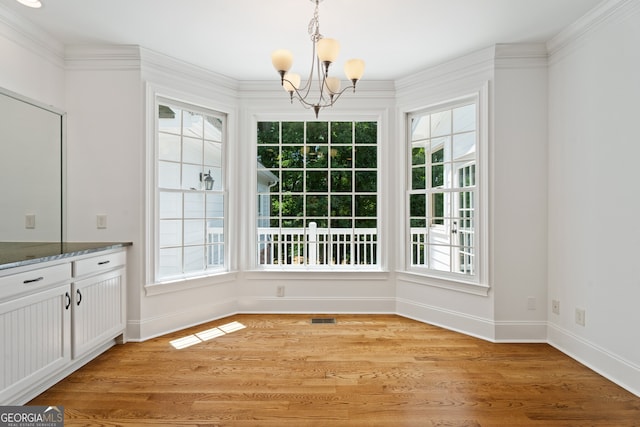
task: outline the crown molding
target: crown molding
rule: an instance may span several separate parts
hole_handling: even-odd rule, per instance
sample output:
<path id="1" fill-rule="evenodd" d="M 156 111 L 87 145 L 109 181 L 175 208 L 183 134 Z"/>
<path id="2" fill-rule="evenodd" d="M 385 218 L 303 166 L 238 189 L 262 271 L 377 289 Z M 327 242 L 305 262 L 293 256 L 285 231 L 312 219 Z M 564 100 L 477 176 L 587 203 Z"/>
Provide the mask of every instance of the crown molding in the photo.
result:
<path id="1" fill-rule="evenodd" d="M 64 46 L 50 35 L 29 21 L 14 12 L 0 3 L 0 36 L 12 41 L 58 67 L 64 68 Z"/>
<path id="2" fill-rule="evenodd" d="M 239 82 L 236 80 L 212 71 L 174 58 L 154 51 L 146 48 L 140 48 L 142 63 L 143 78 L 146 80 L 164 80 L 179 81 L 183 87 L 189 86 L 208 91 L 214 88 L 224 94 L 230 96 L 236 96 L 238 90 Z"/>
<path id="3" fill-rule="evenodd" d="M 136 45 L 67 45 L 65 49 L 64 61 L 66 70 L 139 70 L 141 61 L 140 47 Z"/>
<path id="4" fill-rule="evenodd" d="M 570 52 L 579 42 L 597 30 L 604 25 L 610 23 L 614 23 L 625 18 L 634 13 L 640 12 L 640 2 L 636 0 L 606 0 L 598 5 L 547 42 L 547 48 L 551 62 L 559 59 Z"/>
<path id="5" fill-rule="evenodd" d="M 534 44 L 499 44 L 495 45 L 495 69 L 530 68 L 546 68 L 548 61 L 548 55 L 547 46 L 543 43 L 538 43 Z"/>

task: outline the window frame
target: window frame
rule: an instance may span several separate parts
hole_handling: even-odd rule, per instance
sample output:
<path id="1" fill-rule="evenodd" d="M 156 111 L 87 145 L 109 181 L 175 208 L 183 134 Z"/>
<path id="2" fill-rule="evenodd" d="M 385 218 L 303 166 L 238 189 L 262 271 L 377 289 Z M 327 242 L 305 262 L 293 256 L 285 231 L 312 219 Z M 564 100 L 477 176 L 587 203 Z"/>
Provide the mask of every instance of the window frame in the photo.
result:
<path id="1" fill-rule="evenodd" d="M 319 120 L 311 120 L 307 115 L 269 114 L 254 114 L 252 122 L 252 146 L 254 154 L 258 155 L 258 139 L 257 125 L 261 122 L 303 122 L 307 123 L 322 122 L 328 123 L 335 122 L 375 122 L 377 127 L 375 147 L 377 158 L 375 169 L 377 184 L 377 189 L 374 193 L 376 197 L 376 213 L 375 217 L 376 221 L 376 259 L 374 264 L 351 264 L 347 265 L 323 264 L 314 264 L 306 263 L 301 265 L 289 264 L 274 265 L 260 263 L 258 251 L 259 242 L 257 234 L 259 218 L 258 213 L 261 193 L 258 192 L 257 174 L 259 170 L 256 161 L 253 167 L 255 168 L 252 181 L 252 188 L 254 204 L 252 231 L 250 242 L 251 259 L 249 268 L 255 272 L 282 273 L 288 275 L 299 273 L 314 272 L 318 274 L 357 273 L 379 272 L 383 270 L 384 258 L 383 226 L 382 209 L 383 191 L 381 183 L 382 156 L 382 118 L 378 115 L 350 115 L 346 117 L 340 114 L 326 114 Z M 354 186 L 348 194 L 353 196 L 357 193 Z M 350 146 L 357 149 L 357 143 L 351 141 Z M 327 166 L 326 170 L 329 177 L 331 172 L 331 167 Z M 279 140 L 278 146 L 288 145 Z M 306 197 L 308 192 L 304 188 L 302 194 Z M 355 211 L 350 218 L 356 220 Z M 357 170 L 354 162 L 351 171 Z M 337 195 L 347 194 L 338 192 Z M 329 140 L 326 145 L 330 146 Z M 303 144 L 308 144 L 306 140 Z"/>
<path id="2" fill-rule="evenodd" d="M 148 232 L 147 241 L 147 258 L 149 262 L 146 273 L 147 277 L 145 287 L 147 295 L 151 295 L 187 289 L 191 287 L 203 286 L 212 283 L 211 278 L 220 277 L 213 282 L 225 282 L 234 279 L 227 276 L 230 271 L 230 252 L 229 195 L 228 191 L 229 181 L 229 172 L 228 168 L 229 160 L 229 113 L 212 107 L 204 106 L 198 103 L 154 92 L 148 99 L 148 107 L 149 111 L 147 128 L 150 135 L 148 139 L 148 145 L 151 154 L 147 156 L 147 163 L 150 172 L 149 176 L 147 204 L 151 223 L 147 228 Z M 190 193 L 221 195 L 223 202 L 222 217 L 224 242 L 222 246 L 222 254 L 224 261 L 221 268 L 197 270 L 192 272 L 160 277 L 159 272 L 160 240 L 159 236 L 160 228 L 160 212 L 159 149 L 159 135 L 160 131 L 158 114 L 159 106 L 167 104 L 185 110 L 221 119 L 222 123 L 220 174 L 221 188 L 212 190 L 200 189 L 196 191 L 175 188 L 175 192 L 183 194 Z M 182 158 L 179 163 L 183 163 Z"/>
<path id="3" fill-rule="evenodd" d="M 489 274 L 488 215 L 488 190 L 489 180 L 488 149 L 489 139 L 488 86 L 486 83 L 480 90 L 450 99 L 413 109 L 404 111 L 404 125 L 403 136 L 406 148 L 404 164 L 406 165 L 405 192 L 405 208 L 404 271 L 399 275 L 407 281 L 481 295 L 487 295 L 489 288 Z M 454 108 L 471 102 L 475 103 L 476 113 L 475 192 L 474 228 L 475 232 L 475 274 L 471 275 L 435 269 L 413 264 L 413 246 L 411 230 L 411 205 L 413 160 L 411 122 L 412 118 L 421 115 Z M 465 194 L 455 184 L 452 194 Z M 427 224 L 428 227 L 446 227 L 443 225 Z M 457 179 L 457 175 L 452 173 L 453 179 Z M 456 166 L 452 159 L 451 164 Z M 466 167 L 468 163 L 460 166 Z"/>

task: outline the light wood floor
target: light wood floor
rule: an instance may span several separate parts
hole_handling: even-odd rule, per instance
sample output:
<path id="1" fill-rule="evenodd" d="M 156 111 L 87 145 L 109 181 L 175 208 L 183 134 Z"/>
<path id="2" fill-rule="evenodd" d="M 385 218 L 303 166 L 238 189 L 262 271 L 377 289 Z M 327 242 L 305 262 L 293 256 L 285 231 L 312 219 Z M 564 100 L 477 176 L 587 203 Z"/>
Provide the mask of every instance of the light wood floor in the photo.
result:
<path id="1" fill-rule="evenodd" d="M 393 315 L 337 315 L 337 324 L 310 324 L 311 315 L 238 315 L 145 342 L 116 346 L 32 401 L 32 405 L 61 405 L 65 407 L 65 425 L 140 426 L 283 426 L 510 426 L 640 426 L 640 399 L 546 344 L 494 344 Z M 205 331 L 222 333 L 212 328 L 239 321 L 245 328 L 181 349 L 172 348 L 172 340 Z"/>

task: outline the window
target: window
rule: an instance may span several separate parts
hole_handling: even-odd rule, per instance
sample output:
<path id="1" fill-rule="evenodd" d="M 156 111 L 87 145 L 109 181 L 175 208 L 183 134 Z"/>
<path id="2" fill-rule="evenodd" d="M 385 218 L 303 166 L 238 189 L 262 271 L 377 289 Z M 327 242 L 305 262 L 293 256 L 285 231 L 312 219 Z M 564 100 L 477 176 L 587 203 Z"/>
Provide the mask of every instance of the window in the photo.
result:
<path id="1" fill-rule="evenodd" d="M 156 114 L 157 120 L 157 164 L 156 281 L 168 280 L 200 275 L 223 270 L 225 266 L 225 173 L 224 169 L 225 115 L 165 99 L 158 99 Z"/>
<path id="2" fill-rule="evenodd" d="M 258 202 L 256 253 L 257 264 L 261 266 L 296 268 L 313 266 L 317 268 L 364 267 L 377 267 L 379 254 L 377 233 L 378 227 L 378 141 L 377 122 L 270 122 L 257 122 L 257 180 Z"/>
<path id="3" fill-rule="evenodd" d="M 410 261 L 411 268 L 426 269 L 431 272 L 451 273 L 455 275 L 476 276 L 478 251 L 476 235 L 477 193 L 477 102 L 473 99 L 450 105 L 409 114 L 410 176 L 410 186 L 408 194 Z"/>

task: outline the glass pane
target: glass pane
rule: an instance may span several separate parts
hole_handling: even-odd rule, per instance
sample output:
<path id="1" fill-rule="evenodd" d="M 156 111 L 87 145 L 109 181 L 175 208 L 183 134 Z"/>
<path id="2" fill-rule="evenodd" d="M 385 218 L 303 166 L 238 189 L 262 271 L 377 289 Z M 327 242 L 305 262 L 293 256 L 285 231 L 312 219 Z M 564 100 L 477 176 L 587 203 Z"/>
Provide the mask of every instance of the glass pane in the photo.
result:
<path id="1" fill-rule="evenodd" d="M 431 136 L 434 137 L 440 136 L 447 135 L 451 133 L 451 110 L 431 114 Z"/>
<path id="2" fill-rule="evenodd" d="M 221 194 L 216 194 L 206 193 L 206 218 L 220 217 L 224 217 L 224 198 Z"/>
<path id="3" fill-rule="evenodd" d="M 326 168 L 328 165 L 328 146 L 308 146 L 306 151 L 307 153 L 307 167 L 312 168 Z"/>
<path id="4" fill-rule="evenodd" d="M 410 194 L 410 217 L 426 217 L 426 194 Z"/>
<path id="5" fill-rule="evenodd" d="M 424 165 L 426 161 L 426 151 L 424 147 L 413 147 L 412 150 L 412 165 Z"/>
<path id="6" fill-rule="evenodd" d="M 353 126 L 352 122 L 331 122 L 331 142 L 339 144 L 349 144 L 353 143 L 353 139 L 352 134 L 353 130 Z"/>
<path id="7" fill-rule="evenodd" d="M 355 191 L 358 192 L 377 192 L 377 171 L 355 171 L 356 186 Z"/>
<path id="8" fill-rule="evenodd" d="M 304 122 L 282 122 L 282 144 L 300 144 L 304 143 Z"/>
<path id="9" fill-rule="evenodd" d="M 326 196 L 308 195 L 310 196 L 306 196 L 306 215 L 311 216 L 326 217 L 328 214 L 328 197 Z"/>
<path id="10" fill-rule="evenodd" d="M 352 168 L 352 163 L 353 151 L 351 146 L 332 146 L 330 151 L 331 161 L 331 168 Z"/>
<path id="11" fill-rule="evenodd" d="M 374 217 L 370 219 L 359 219 L 355 221 L 355 227 L 360 229 L 361 228 L 369 228 L 376 229 L 377 227 L 377 221 Z"/>
<path id="12" fill-rule="evenodd" d="M 331 197 L 331 216 L 352 216 L 352 196 L 348 195 L 344 195 L 340 196 L 335 195 Z"/>
<path id="13" fill-rule="evenodd" d="M 306 174 L 306 192 L 328 192 L 328 172 L 324 171 L 307 171 Z"/>
<path id="14" fill-rule="evenodd" d="M 204 166 L 211 166 L 222 167 L 222 144 L 216 142 L 204 141 Z"/>
<path id="15" fill-rule="evenodd" d="M 280 139 L 280 122 L 257 122 L 257 140 L 258 144 L 278 144 Z"/>
<path id="16" fill-rule="evenodd" d="M 475 165 L 471 165 L 467 162 L 463 163 L 458 163 L 454 164 L 456 175 L 455 183 L 457 188 L 464 187 L 471 187 L 475 185 Z"/>
<path id="17" fill-rule="evenodd" d="M 282 174 L 283 179 L 281 185 L 282 183 L 282 192 L 302 192 L 304 189 L 304 176 L 303 171 L 299 170 L 295 170 L 293 171 L 283 171 Z"/>
<path id="18" fill-rule="evenodd" d="M 415 117 L 411 119 L 411 141 L 415 141 L 422 140 L 426 139 L 430 137 L 430 126 L 429 115 L 424 115 L 426 116 Z"/>
<path id="19" fill-rule="evenodd" d="M 177 246 L 182 244 L 182 220 L 159 220 L 159 243 L 160 247 Z"/>
<path id="20" fill-rule="evenodd" d="M 274 210 L 274 214 L 280 210 L 282 216 L 295 217 L 299 216 L 303 216 L 304 212 L 304 196 L 300 195 L 282 194 L 282 203 L 277 205 L 279 209 Z"/>
<path id="21" fill-rule="evenodd" d="M 307 136 L 306 140 L 308 144 L 323 143 L 328 143 L 328 122 L 308 122 L 307 125 Z"/>
<path id="22" fill-rule="evenodd" d="M 355 168 L 376 168 L 377 164 L 377 148 L 374 146 L 360 146 L 356 148 L 356 161 Z"/>
<path id="23" fill-rule="evenodd" d="M 205 265 L 204 262 L 205 261 L 204 246 L 197 246 L 193 247 L 184 247 L 184 272 L 187 273 L 191 272 L 202 271 Z"/>
<path id="24" fill-rule="evenodd" d="M 203 163 L 203 141 L 199 139 L 183 137 L 183 154 L 182 161 L 188 163 L 194 163 L 200 165 Z"/>
<path id="25" fill-rule="evenodd" d="M 184 218 L 203 218 L 205 206 L 204 205 L 204 193 L 184 193 Z"/>
<path id="26" fill-rule="evenodd" d="M 159 250 L 159 276 L 164 277 L 181 274 L 182 272 L 182 248 L 165 248 Z"/>
<path id="27" fill-rule="evenodd" d="M 331 171 L 331 192 L 348 192 L 352 191 L 352 173 L 349 171 Z"/>
<path id="28" fill-rule="evenodd" d="M 377 197 L 374 195 L 355 195 L 355 210 L 356 208 L 355 216 L 362 217 L 373 217 L 377 216 Z"/>
<path id="29" fill-rule="evenodd" d="M 158 186 L 161 188 L 176 189 L 180 188 L 180 163 L 171 163 L 162 161 L 158 161 Z"/>
<path id="30" fill-rule="evenodd" d="M 453 109 L 453 132 L 456 133 L 461 132 L 472 131 L 476 129 L 476 107 L 475 103 L 469 105 Z"/>
<path id="31" fill-rule="evenodd" d="M 349 229 L 353 228 L 353 223 L 352 219 L 346 219 L 340 218 L 338 219 L 331 219 L 331 228 L 336 229 Z"/>
<path id="32" fill-rule="evenodd" d="M 442 193 L 431 193 L 432 207 L 430 215 L 433 218 L 432 223 L 441 225 L 444 224 L 443 218 L 445 213 L 444 194 Z"/>
<path id="33" fill-rule="evenodd" d="M 277 146 L 258 146 L 257 153 L 258 151 L 258 157 L 257 159 L 259 163 L 258 165 L 259 169 L 262 166 L 267 169 L 276 168 L 279 166 L 279 151 Z"/>
<path id="34" fill-rule="evenodd" d="M 451 161 L 451 154 L 450 143 L 451 137 L 447 137 L 431 139 L 431 159 L 432 163 L 439 162 L 446 162 Z"/>
<path id="35" fill-rule="evenodd" d="M 446 246 L 430 245 L 429 249 L 430 255 L 430 268 L 441 271 L 451 271 L 451 262 L 450 247 Z"/>
<path id="36" fill-rule="evenodd" d="M 203 134 L 203 115 L 188 111 L 184 111 L 183 116 L 183 136 L 202 138 Z"/>
<path id="37" fill-rule="evenodd" d="M 169 160 L 179 162 L 181 154 L 180 149 L 180 136 L 171 134 L 163 133 L 158 134 L 159 141 L 159 145 L 158 156 L 160 160 Z"/>
<path id="38" fill-rule="evenodd" d="M 205 224 L 204 220 L 184 220 L 184 245 L 191 245 L 204 244 Z"/>
<path id="39" fill-rule="evenodd" d="M 424 167 L 413 167 L 412 170 L 412 189 L 416 190 L 419 189 L 426 189 L 426 171 Z"/>
<path id="40" fill-rule="evenodd" d="M 305 151 L 303 146 L 288 146 L 282 147 L 282 151 L 281 164 L 282 168 L 302 168 L 304 164 L 304 151 Z"/>
<path id="41" fill-rule="evenodd" d="M 182 188 L 184 189 L 199 190 L 203 188 L 203 184 L 200 180 L 200 175 L 202 171 L 201 166 L 192 165 L 184 164 L 182 172 Z"/>
<path id="42" fill-rule="evenodd" d="M 475 158 L 476 140 L 476 136 L 475 132 L 466 133 L 453 136 L 453 160 L 473 159 Z"/>
<path id="43" fill-rule="evenodd" d="M 176 107 L 172 106 L 163 105 L 159 105 L 159 116 L 158 127 L 160 132 L 167 132 L 175 134 L 181 134 L 181 118 L 182 110 Z"/>
<path id="44" fill-rule="evenodd" d="M 437 188 L 445 186 L 445 166 L 441 164 L 432 166 L 431 171 L 431 188 Z"/>
<path id="45" fill-rule="evenodd" d="M 219 118 L 210 116 L 206 116 L 204 126 L 204 138 L 208 140 L 222 142 L 223 126 L 222 120 Z"/>
<path id="46" fill-rule="evenodd" d="M 182 218 L 182 194 L 173 192 L 160 192 L 159 197 L 159 215 L 160 219 L 178 218 Z"/>
<path id="47" fill-rule="evenodd" d="M 377 144 L 377 122 L 355 122 L 355 142 L 358 144 L 362 143 L 373 144 Z"/>
<path id="48" fill-rule="evenodd" d="M 207 252 L 207 266 L 209 267 L 224 266 L 224 244 L 216 244 L 214 245 L 208 245 L 206 250 Z"/>

